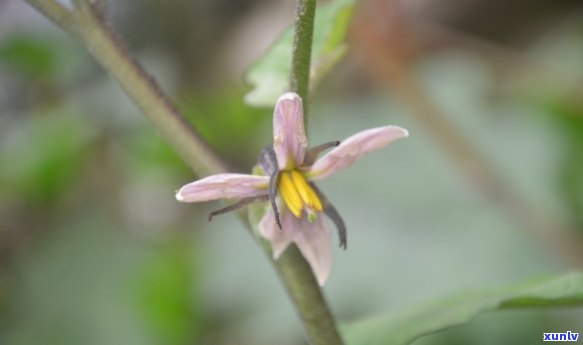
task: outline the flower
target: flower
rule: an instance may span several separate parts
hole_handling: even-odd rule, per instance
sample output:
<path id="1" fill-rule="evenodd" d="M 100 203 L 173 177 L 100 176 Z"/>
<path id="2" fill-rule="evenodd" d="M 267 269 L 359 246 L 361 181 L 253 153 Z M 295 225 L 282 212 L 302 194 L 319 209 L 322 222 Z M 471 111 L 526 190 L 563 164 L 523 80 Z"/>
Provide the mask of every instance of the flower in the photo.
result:
<path id="1" fill-rule="evenodd" d="M 273 144 L 262 150 L 259 160 L 262 175 L 252 175 L 228 173 L 213 175 L 185 185 L 176 193 L 176 200 L 184 202 L 200 202 L 225 198 L 229 199 L 234 198 L 240 199 L 237 203 L 211 213 L 209 220 L 215 215 L 225 213 L 239 208 L 256 201 L 270 201 L 271 207 L 267 209 L 259 225 L 259 233 L 271 243 L 274 259 L 278 259 L 293 241 L 310 265 L 320 285 L 323 285 L 330 273 L 332 255 L 331 234 L 324 222 L 322 214 L 326 214 L 338 228 L 340 246 L 346 248 L 346 231 L 344 223 L 338 212 L 313 182 L 324 178 L 350 165 L 364 154 L 382 147 L 400 138 L 408 136 L 408 131 L 395 125 L 369 129 L 359 132 L 340 142 L 327 143 L 308 149 L 304 126 L 302 99 L 296 93 L 285 93 L 276 101 L 273 119 Z M 319 154 L 331 147 L 335 147 L 319 159 Z"/>

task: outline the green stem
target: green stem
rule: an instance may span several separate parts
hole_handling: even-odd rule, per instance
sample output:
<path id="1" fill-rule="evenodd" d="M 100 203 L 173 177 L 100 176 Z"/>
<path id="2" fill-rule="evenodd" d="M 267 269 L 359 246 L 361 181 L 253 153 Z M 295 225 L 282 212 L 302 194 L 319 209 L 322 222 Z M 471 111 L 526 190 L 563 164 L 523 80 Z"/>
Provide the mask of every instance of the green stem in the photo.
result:
<path id="1" fill-rule="evenodd" d="M 152 79 L 128 53 L 117 37 L 111 32 L 94 12 L 92 6 L 81 6 L 76 10 L 72 12 L 51 0 L 26 0 L 33 6 L 45 14 L 65 30 L 77 37 L 102 67 L 119 85 L 164 138 L 172 145 L 175 150 L 197 175 L 202 176 L 226 171 L 226 165 L 198 135 L 162 92 Z"/>
<path id="2" fill-rule="evenodd" d="M 102 67 L 120 86 L 157 130 L 171 145 L 196 174 L 203 176 L 227 171 L 226 166 L 220 159 L 197 134 L 157 86 L 153 80 L 128 53 L 117 37 L 108 29 L 93 6 L 80 6 L 72 11 L 51 0 L 25 0 L 46 15 L 63 29 L 78 38 Z M 327 344 L 335 345 L 342 343 L 331 314 L 309 265 L 295 246 L 291 246 L 274 265 L 304 325 L 309 342 L 314 345 Z M 307 103 L 311 48 L 315 0 L 299 1 L 294 51 L 291 88 L 304 99 L 304 108 Z M 270 255 L 270 250 L 265 250 Z"/>
<path id="3" fill-rule="evenodd" d="M 312 345 L 341 345 L 343 342 L 337 330 L 333 316 L 327 304 L 320 288 L 309 265 L 295 244 L 291 244 L 285 252 L 274 264 L 283 283 L 302 321 L 307 338 Z"/>
<path id="4" fill-rule="evenodd" d="M 311 62 L 312 42 L 316 4 L 316 0 L 298 0 L 297 9 L 294 27 L 295 34 L 293 42 L 291 71 L 290 80 L 290 89 L 298 94 L 303 99 L 304 114 L 307 124 L 310 70 Z"/>
<path id="5" fill-rule="evenodd" d="M 320 288 L 309 265 L 293 243 L 280 258 L 274 263 L 282 281 L 294 303 L 297 311 L 303 323 L 306 334 L 311 344 L 333 345 L 344 344 L 337 330 L 333 316 L 327 304 Z M 307 126 L 309 97 L 309 88 L 312 42 L 316 4 L 316 0 L 298 0 L 297 10 L 294 28 L 295 34 L 293 43 L 291 73 L 290 78 L 290 89 L 298 94 L 303 100 L 305 122 Z"/>
<path id="6" fill-rule="evenodd" d="M 62 28 L 66 31 L 74 30 L 72 26 L 74 17 L 72 12 L 60 4 L 56 2 L 49 0 L 27 0 L 29 4 L 36 8 L 51 20 Z"/>

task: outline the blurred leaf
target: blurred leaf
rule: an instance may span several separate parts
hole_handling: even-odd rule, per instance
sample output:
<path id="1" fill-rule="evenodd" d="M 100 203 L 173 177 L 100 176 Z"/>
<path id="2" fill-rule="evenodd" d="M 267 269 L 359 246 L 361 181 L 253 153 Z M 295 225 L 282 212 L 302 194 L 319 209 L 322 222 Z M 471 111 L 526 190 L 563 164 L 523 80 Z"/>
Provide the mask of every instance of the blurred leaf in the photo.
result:
<path id="1" fill-rule="evenodd" d="M 583 305 L 583 273 L 574 273 L 563 276 L 543 279 L 490 291 L 462 293 L 439 301 L 397 314 L 382 316 L 344 326 L 342 329 L 347 345 L 383 344 L 402 345 L 410 343 L 423 336 L 446 329 L 450 327 L 460 325 L 485 312 L 512 308 Z"/>
<path id="2" fill-rule="evenodd" d="M 558 127 L 561 132 L 560 138 L 563 143 L 563 147 L 558 179 L 559 180 L 560 192 L 564 203 L 571 212 L 574 221 L 583 232 L 583 155 L 580 153 L 583 152 L 583 105 L 580 101 L 574 102 L 563 97 L 550 98 L 543 102 L 541 100 L 543 110 L 551 115 L 550 118 Z"/>
<path id="3" fill-rule="evenodd" d="M 346 46 L 344 42 L 347 28 L 352 12 L 354 0 L 337 0 L 325 5 L 318 6 L 316 13 L 312 55 L 311 78 L 311 88 L 327 74 L 346 52 Z M 277 40 L 264 56 L 259 59 L 247 72 L 245 79 L 253 88 L 245 97 L 245 103 L 256 106 L 272 106 L 280 95 L 287 90 L 291 65 L 291 60 L 293 37 L 293 26 L 285 31 Z"/>
<path id="4" fill-rule="evenodd" d="M 235 165 L 247 168 L 250 162 L 256 162 L 259 147 L 271 141 L 270 133 L 264 137 L 257 135 L 267 119 L 265 110 L 253 108 L 241 103 L 241 91 L 232 92 L 228 91 L 223 93 L 204 97 L 192 97 L 181 102 L 181 107 L 189 118 L 193 118 L 192 124 L 205 141 L 211 145 L 223 158 Z"/>
<path id="5" fill-rule="evenodd" d="M 131 163 L 131 166 L 136 170 L 131 173 L 147 172 L 151 170 L 164 169 L 168 175 L 172 171 L 182 171 L 187 170 L 187 168 L 176 152 L 172 148 L 164 139 L 159 136 L 153 136 L 151 126 L 144 124 L 120 139 L 123 141 L 123 148 L 128 151 L 124 153 L 126 162 Z"/>
<path id="6" fill-rule="evenodd" d="M 50 41 L 33 37 L 12 37 L 0 46 L 0 62 L 5 63 L 12 69 L 31 77 L 41 77 L 46 76 L 53 72 L 56 68 L 57 54 L 56 47 Z"/>
<path id="7" fill-rule="evenodd" d="M 87 149 L 93 137 L 93 130 L 85 123 L 70 113 L 64 113 L 62 107 L 59 114 L 48 113 L 25 120 L 20 127 L 15 127 L 6 134 L 2 139 L 0 147 L 0 183 L 4 188 L 0 192 L 23 196 L 32 201 L 44 203 L 50 203 L 70 186 L 83 172 L 81 167 L 87 158 Z"/>
<path id="8" fill-rule="evenodd" d="M 132 291 L 136 296 L 140 313 L 147 326 L 148 332 L 156 338 L 156 343 L 165 344 L 188 344 L 198 335 L 202 328 L 202 316 L 196 312 L 201 309 L 193 303 L 197 301 L 192 298 L 193 290 L 197 285 L 193 278 L 193 271 L 191 266 L 192 248 L 190 242 L 181 240 L 162 248 L 149 260 L 144 265 L 136 280 L 136 285 Z"/>

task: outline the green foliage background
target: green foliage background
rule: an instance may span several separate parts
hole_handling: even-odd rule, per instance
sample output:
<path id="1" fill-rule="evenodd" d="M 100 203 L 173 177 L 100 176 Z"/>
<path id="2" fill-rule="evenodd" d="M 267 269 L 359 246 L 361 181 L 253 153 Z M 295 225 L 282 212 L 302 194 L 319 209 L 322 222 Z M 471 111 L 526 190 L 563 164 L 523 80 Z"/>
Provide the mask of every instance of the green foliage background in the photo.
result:
<path id="1" fill-rule="evenodd" d="M 79 46 L 22 2 L 10 1 L 0 5 L 0 111 L 0 344 L 302 344 L 301 327 L 268 262 L 234 217 L 222 216 L 207 224 L 206 215 L 216 204 L 184 205 L 174 201 L 174 190 L 196 178 Z M 340 139 L 362 129 L 393 123 L 409 129 L 412 136 L 363 159 L 351 168 L 321 183 L 321 187 L 341 212 L 349 228 L 349 250 L 335 250 L 334 269 L 325 291 L 349 344 L 405 344 L 434 331 L 449 330 L 417 340 L 416 344 L 511 344 L 539 342 L 543 332 L 583 331 L 583 312 L 579 307 L 565 310 L 521 308 L 527 306 L 578 306 L 583 300 L 581 274 L 567 273 L 578 268 L 522 227 L 495 202 L 479 192 L 412 116 L 399 98 L 365 76 L 344 40 L 353 2 L 332 1 L 318 10 L 314 55 L 314 79 L 322 83 L 314 93 L 309 124 L 310 142 L 317 143 Z M 518 53 L 547 67 L 540 74 L 538 69 L 500 71 L 500 67 L 473 50 L 458 47 L 424 52 L 413 65 L 410 73 L 421 82 L 427 94 L 511 186 L 545 214 L 558 217 L 581 235 L 583 207 L 583 106 L 580 86 L 583 75 L 583 43 L 580 13 L 565 25 L 547 24 L 544 32 L 520 47 Z M 256 34 L 236 34 L 269 13 L 262 2 L 178 2 L 174 4 L 121 2 L 109 9 L 112 22 L 132 52 L 169 93 L 200 134 L 239 172 L 249 172 L 261 147 L 271 141 L 271 110 L 250 105 L 269 106 L 285 86 L 291 33 L 280 33 L 293 18 L 293 8 L 263 29 L 277 42 L 258 47 Z M 254 53 L 253 63 L 243 82 L 243 70 L 229 57 Z M 142 32 L 136 21 L 151 22 Z M 212 36 L 199 34 L 203 28 L 214 30 Z M 548 228 L 551 238 L 558 229 Z M 513 308 L 500 313 L 481 313 Z"/>

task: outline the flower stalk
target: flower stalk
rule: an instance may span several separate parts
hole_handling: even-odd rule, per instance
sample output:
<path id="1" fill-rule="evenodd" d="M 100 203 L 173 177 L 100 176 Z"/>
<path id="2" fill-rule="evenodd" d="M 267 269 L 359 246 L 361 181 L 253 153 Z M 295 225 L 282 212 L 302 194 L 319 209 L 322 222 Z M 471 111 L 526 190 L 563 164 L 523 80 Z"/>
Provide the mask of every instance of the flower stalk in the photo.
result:
<path id="1" fill-rule="evenodd" d="M 322 344 L 341 345 L 343 343 L 336 326 L 335 321 L 318 284 L 310 267 L 298 249 L 296 245 L 291 245 L 278 260 L 272 260 L 280 278 L 284 284 L 289 296 L 292 300 L 296 310 L 302 320 L 305 332 L 311 344 Z"/>
<path id="2" fill-rule="evenodd" d="M 303 101 L 305 121 L 307 125 L 310 71 L 311 67 L 312 40 L 313 36 L 316 4 L 316 0 L 298 0 L 294 29 L 294 35 L 292 51 L 292 58 L 290 80 L 290 91 L 297 93 Z"/>
<path id="3" fill-rule="evenodd" d="M 296 246 L 292 244 L 278 260 L 272 261 L 277 270 L 281 280 L 285 286 L 303 323 L 306 334 L 313 344 L 326 344 L 339 345 L 343 343 L 336 326 L 334 318 L 309 265 Z M 297 93 L 303 101 L 304 122 L 307 127 L 309 116 L 308 108 L 309 100 L 309 87 L 312 44 L 316 4 L 316 0 L 298 0 L 296 16 L 294 27 L 294 36 L 292 52 L 292 61 L 290 79 L 290 91 Z"/>

